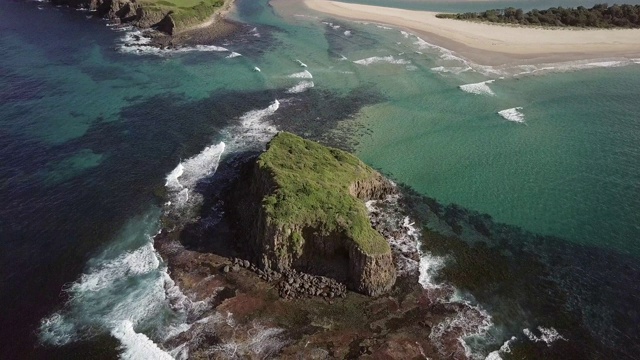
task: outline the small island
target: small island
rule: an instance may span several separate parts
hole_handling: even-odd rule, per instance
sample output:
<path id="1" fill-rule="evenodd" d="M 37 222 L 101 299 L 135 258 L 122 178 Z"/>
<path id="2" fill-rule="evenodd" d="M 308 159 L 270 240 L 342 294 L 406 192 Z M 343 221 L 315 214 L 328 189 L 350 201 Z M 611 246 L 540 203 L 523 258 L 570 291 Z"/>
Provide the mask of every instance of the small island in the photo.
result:
<path id="1" fill-rule="evenodd" d="M 483 317 L 478 308 L 453 301 L 454 288 L 448 285 L 425 287 L 419 283 L 419 264 L 418 235 L 413 229 L 406 211 L 402 193 L 393 183 L 349 153 L 282 131 L 272 139 L 262 153 L 249 152 L 229 161 L 232 183 L 220 190 L 213 202 L 222 207 L 224 220 L 218 223 L 225 236 L 216 236 L 206 218 L 207 205 L 200 218 L 185 228 L 178 226 L 165 227 L 154 239 L 154 246 L 166 262 L 172 278 L 185 296 L 170 297 L 170 306 L 184 309 L 190 322 L 187 330 L 166 339 L 160 345 L 167 349 L 179 349 L 193 359 L 264 358 L 294 359 L 379 357 L 408 359 L 417 358 L 465 358 L 465 350 L 458 339 L 481 326 Z M 465 327 L 449 326 L 450 317 L 462 313 L 470 321 Z"/>
<path id="2" fill-rule="evenodd" d="M 483 12 L 470 12 L 454 14 L 437 14 L 436 18 L 476 21 L 503 24 L 513 24 L 527 26 L 576 27 L 585 28 L 640 28 L 640 5 L 616 5 L 598 4 L 588 9 L 582 6 L 575 8 L 552 7 L 546 10 L 532 10 L 525 13 L 522 9 L 510 7 L 503 9 L 488 10 Z"/>
<path id="3" fill-rule="evenodd" d="M 262 269 L 282 271 L 294 269 L 317 275 L 324 275 L 346 284 L 350 289 L 369 295 L 379 295 L 388 291 L 395 282 L 396 275 L 389 243 L 382 235 L 372 228 L 365 204 L 369 200 L 381 200 L 396 191 L 391 183 L 354 156 L 341 150 L 330 148 L 282 131 L 272 139 L 265 152 L 260 155 L 246 178 L 249 183 L 239 185 L 249 191 L 238 191 L 246 196 L 238 200 L 238 217 L 241 224 L 254 224 L 243 234 L 244 240 L 250 247 L 253 257 Z"/>

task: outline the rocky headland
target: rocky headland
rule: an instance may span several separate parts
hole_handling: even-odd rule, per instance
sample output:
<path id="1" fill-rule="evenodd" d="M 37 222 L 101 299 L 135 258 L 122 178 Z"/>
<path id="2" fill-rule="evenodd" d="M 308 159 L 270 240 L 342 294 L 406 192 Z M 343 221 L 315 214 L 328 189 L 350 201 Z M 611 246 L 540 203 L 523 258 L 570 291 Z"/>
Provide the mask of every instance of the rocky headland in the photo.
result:
<path id="1" fill-rule="evenodd" d="M 231 185 L 225 190 L 224 211 L 230 225 L 226 235 L 231 251 L 206 251 L 207 243 L 217 241 L 200 232 L 199 246 L 193 246 L 195 231 L 169 225 L 155 237 L 155 247 L 167 263 L 171 277 L 181 290 L 168 289 L 172 307 L 186 314 L 186 324 L 180 331 L 167 337 L 162 346 L 172 350 L 174 357 L 201 359 L 253 358 L 310 359 L 341 358 L 467 358 L 458 338 L 471 331 L 469 325 L 452 323 L 450 319 L 462 316 L 480 323 L 483 315 L 476 308 L 450 301 L 454 289 L 449 286 L 424 286 L 419 283 L 420 254 L 417 246 L 420 235 L 405 213 L 401 195 L 394 184 L 350 154 L 286 133 L 279 133 L 268 145 L 266 151 L 242 162 Z"/>
<path id="2" fill-rule="evenodd" d="M 85 9 L 93 13 L 95 17 L 107 19 L 113 24 L 119 26 L 130 25 L 145 31 L 144 36 L 150 39 L 148 46 L 167 48 L 177 47 L 185 45 L 209 44 L 218 38 L 229 35 L 237 29 L 239 25 L 225 19 L 225 15 L 233 3 L 233 0 L 177 0 L 170 1 L 160 0 L 50 0 L 53 5 L 63 5 L 78 9 Z"/>

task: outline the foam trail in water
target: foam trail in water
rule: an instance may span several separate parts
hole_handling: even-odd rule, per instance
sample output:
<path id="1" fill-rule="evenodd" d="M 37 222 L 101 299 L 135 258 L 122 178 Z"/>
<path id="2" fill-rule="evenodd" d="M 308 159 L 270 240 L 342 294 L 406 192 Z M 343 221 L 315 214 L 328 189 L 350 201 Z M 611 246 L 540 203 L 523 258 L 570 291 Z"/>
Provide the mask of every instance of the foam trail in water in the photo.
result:
<path id="1" fill-rule="evenodd" d="M 538 326 L 538 330 L 541 334 L 540 338 L 527 328 L 523 329 L 523 333 L 533 342 L 543 342 L 550 346 L 554 341 L 561 340 L 567 341 L 567 339 L 560 335 L 556 329 L 552 327 L 550 328 L 545 328 L 541 326 Z"/>
<path id="2" fill-rule="evenodd" d="M 307 66 L 306 64 L 301 61 L 297 59 L 296 58 L 296 62 L 302 67 L 306 68 Z"/>
<path id="3" fill-rule="evenodd" d="M 373 57 L 352 61 L 356 64 L 367 66 L 372 64 L 383 63 L 397 64 L 402 65 L 406 65 L 411 64 L 411 62 L 407 60 L 401 59 L 396 59 L 392 56 L 380 57 L 375 56 L 377 57 Z"/>
<path id="4" fill-rule="evenodd" d="M 459 87 L 460 89 L 466 92 L 478 95 L 490 95 L 494 96 L 495 94 L 487 84 L 493 83 L 496 80 L 488 80 L 483 82 L 461 85 Z"/>
<path id="5" fill-rule="evenodd" d="M 312 75 L 308 70 L 304 70 L 304 71 L 292 74 L 287 77 L 292 78 L 310 79 L 314 77 Z"/>
<path id="6" fill-rule="evenodd" d="M 153 360 L 173 360 L 174 358 L 169 354 L 161 349 L 145 335 L 134 331 L 133 322 L 125 320 L 120 322 L 110 333 L 122 343 L 124 351 L 120 355 L 123 360 L 142 360 L 146 359 Z"/>
<path id="7" fill-rule="evenodd" d="M 302 81 L 293 87 L 288 89 L 286 92 L 291 94 L 300 93 L 314 87 L 314 82 L 312 81 Z"/>
<path id="8" fill-rule="evenodd" d="M 505 119 L 509 121 L 520 123 L 524 123 L 525 121 L 525 117 L 523 113 L 519 110 L 522 110 L 522 107 L 516 107 L 514 108 L 507 109 L 499 111 L 498 110 L 498 114 Z"/>
<path id="9" fill-rule="evenodd" d="M 240 53 L 235 52 L 231 52 L 231 54 L 225 57 L 228 58 L 232 58 L 242 56 Z"/>

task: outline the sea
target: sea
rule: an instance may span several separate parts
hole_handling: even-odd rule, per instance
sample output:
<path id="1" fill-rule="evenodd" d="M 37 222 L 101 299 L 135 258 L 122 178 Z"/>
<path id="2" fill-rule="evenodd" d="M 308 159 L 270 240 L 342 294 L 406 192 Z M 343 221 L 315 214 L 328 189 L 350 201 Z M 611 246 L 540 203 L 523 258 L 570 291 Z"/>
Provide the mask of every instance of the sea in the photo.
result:
<path id="1" fill-rule="evenodd" d="M 163 340 L 180 332 L 187 320 L 169 305 L 170 298 L 184 296 L 170 278 L 165 264 L 153 248 L 152 237 L 161 229 L 160 216 L 169 211 L 187 215 L 203 201 L 198 189 L 211 183 L 218 167 L 241 151 L 262 149 L 273 134 L 283 129 L 352 152 L 398 184 L 420 232 L 421 267 L 430 269 L 425 287 L 448 283 L 456 288 L 456 300 L 483 310 L 486 325 L 459 338 L 469 359 L 640 359 L 640 59 L 613 59 L 495 67 L 478 65 L 415 34 L 386 25 L 338 20 L 306 9 L 299 1 L 238 0 L 229 17 L 241 25 L 238 33 L 209 46 L 186 47 L 176 51 L 149 48 L 137 29 L 115 26 L 84 11 L 33 1 L 0 0 L 0 359 L 171 359 L 186 354 L 162 346 Z M 592 6 L 594 1 L 500 1 L 444 2 L 367 0 L 359 3 L 436 11 L 472 11 L 504 7 Z M 462 316 L 446 326 L 466 326 Z"/>

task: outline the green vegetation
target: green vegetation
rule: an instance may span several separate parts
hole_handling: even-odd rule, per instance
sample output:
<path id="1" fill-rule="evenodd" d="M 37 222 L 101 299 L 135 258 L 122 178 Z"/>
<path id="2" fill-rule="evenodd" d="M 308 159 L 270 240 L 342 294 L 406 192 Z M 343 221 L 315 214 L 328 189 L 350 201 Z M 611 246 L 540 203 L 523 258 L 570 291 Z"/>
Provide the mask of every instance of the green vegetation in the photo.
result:
<path id="1" fill-rule="evenodd" d="M 303 139 L 293 134 L 282 132 L 275 136 L 268 146 L 268 150 L 259 156 L 258 163 L 260 170 L 270 173 L 277 185 L 276 191 L 263 199 L 263 207 L 271 223 L 286 232 L 290 231 L 292 244 L 302 241 L 302 234 L 297 232 L 307 226 L 318 228 L 325 234 L 340 232 L 354 240 L 365 253 L 372 254 L 388 253 L 389 249 L 388 242 L 371 227 L 364 203 L 350 194 L 349 187 L 355 181 L 364 181 L 376 177 L 376 172 L 354 156 L 341 150 L 326 147 L 314 142 Z"/>
<path id="2" fill-rule="evenodd" d="M 153 12 L 159 12 L 165 14 L 169 13 L 174 22 L 177 29 L 183 29 L 205 22 L 218 10 L 224 5 L 225 0 L 161 0 L 159 1 L 149 0 L 140 1 L 146 11 Z"/>
<path id="3" fill-rule="evenodd" d="M 606 4 L 598 4 L 589 9 L 581 6 L 574 8 L 552 8 L 545 10 L 534 10 L 524 13 L 522 9 L 516 9 L 512 7 L 502 9 L 490 10 L 478 13 L 440 14 L 435 16 L 439 18 L 447 18 L 465 20 L 482 21 L 496 23 L 541 26 L 568 27 L 613 28 L 640 28 L 640 5 L 614 5 L 610 7 Z"/>

